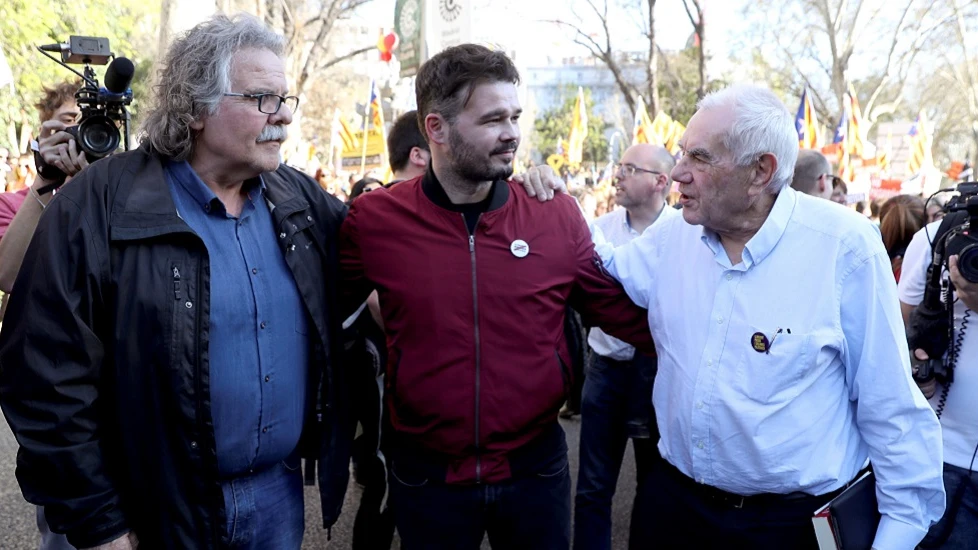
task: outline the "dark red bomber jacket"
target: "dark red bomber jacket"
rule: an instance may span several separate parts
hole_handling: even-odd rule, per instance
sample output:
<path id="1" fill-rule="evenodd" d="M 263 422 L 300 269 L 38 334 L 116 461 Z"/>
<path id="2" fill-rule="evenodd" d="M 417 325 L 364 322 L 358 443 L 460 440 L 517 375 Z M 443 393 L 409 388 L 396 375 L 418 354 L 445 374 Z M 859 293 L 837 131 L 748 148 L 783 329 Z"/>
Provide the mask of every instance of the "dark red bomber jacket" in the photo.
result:
<path id="1" fill-rule="evenodd" d="M 495 181 L 489 205 L 470 237 L 463 215 L 436 203 L 448 200 L 431 170 L 424 176 L 360 196 L 352 206 L 340 231 L 340 257 L 344 291 L 349 305 L 362 301 L 372 289 L 378 289 L 389 353 L 386 369 L 387 403 L 396 438 L 445 459 L 447 483 L 494 483 L 512 477 L 508 456 L 552 427 L 571 386 L 570 356 L 562 328 L 567 304 L 580 313 L 585 322 L 636 346 L 642 353 L 655 354 L 645 309 L 632 303 L 619 284 L 603 270 L 585 222 L 571 196 L 559 193 L 552 202 L 541 203 L 513 182 Z"/>

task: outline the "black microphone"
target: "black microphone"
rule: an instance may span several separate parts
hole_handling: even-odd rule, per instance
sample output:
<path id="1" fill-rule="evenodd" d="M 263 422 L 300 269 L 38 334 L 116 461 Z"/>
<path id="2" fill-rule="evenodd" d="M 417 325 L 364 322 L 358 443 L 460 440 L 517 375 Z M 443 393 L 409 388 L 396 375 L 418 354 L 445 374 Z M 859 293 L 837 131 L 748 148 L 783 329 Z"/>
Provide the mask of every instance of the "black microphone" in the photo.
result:
<path id="1" fill-rule="evenodd" d="M 104 85 L 107 90 L 114 94 L 123 94 L 129 88 L 134 76 L 135 69 L 133 63 L 128 59 L 124 57 L 116 57 L 109 65 L 106 70 L 104 77 Z"/>
<path id="2" fill-rule="evenodd" d="M 56 52 L 61 53 L 59 52 L 67 51 L 68 47 L 68 44 L 62 43 L 55 44 L 43 45 L 39 49 L 50 52 Z"/>

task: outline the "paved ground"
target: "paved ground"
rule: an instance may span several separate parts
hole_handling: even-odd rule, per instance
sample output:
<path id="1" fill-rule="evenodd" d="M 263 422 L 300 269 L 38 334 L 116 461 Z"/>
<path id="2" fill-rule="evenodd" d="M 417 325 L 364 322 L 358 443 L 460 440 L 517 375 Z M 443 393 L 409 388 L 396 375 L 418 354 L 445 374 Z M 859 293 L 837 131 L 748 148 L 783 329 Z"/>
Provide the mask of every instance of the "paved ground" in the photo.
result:
<path id="1" fill-rule="evenodd" d="M 16 443 L 5 421 L 0 415 L 0 550 L 28 550 L 37 548 L 38 539 L 34 522 L 34 509 L 23 500 L 14 476 L 16 449 Z M 330 548 L 337 549 L 351 548 L 352 523 L 356 505 L 359 501 L 359 489 L 355 484 L 351 484 L 343 514 L 332 532 L 332 541 L 327 543 L 325 530 L 320 528 L 321 522 L 318 493 L 315 488 L 306 488 L 306 522 L 307 528 L 303 548 L 314 549 Z M 631 504 L 634 494 L 634 463 L 631 448 L 626 453 L 626 458 L 613 509 L 613 548 L 627 548 L 627 537 Z M 576 482 L 580 422 L 578 417 L 569 421 L 561 421 L 567 433 L 572 473 L 572 479 Z M 488 542 L 484 541 L 483 548 L 489 548 Z M 396 541 L 393 548 L 400 548 Z"/>

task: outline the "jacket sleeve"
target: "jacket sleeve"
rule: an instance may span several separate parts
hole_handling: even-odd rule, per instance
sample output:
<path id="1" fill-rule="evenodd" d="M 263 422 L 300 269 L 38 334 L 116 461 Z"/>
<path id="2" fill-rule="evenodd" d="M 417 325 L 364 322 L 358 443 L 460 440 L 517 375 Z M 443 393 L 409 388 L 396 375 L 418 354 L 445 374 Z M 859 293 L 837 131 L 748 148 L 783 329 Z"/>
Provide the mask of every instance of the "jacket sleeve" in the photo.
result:
<path id="1" fill-rule="evenodd" d="M 339 245 L 340 270 L 342 283 L 340 300 L 342 313 L 344 320 L 356 312 L 374 289 L 374 285 L 367 277 L 362 255 L 359 220 L 361 212 L 357 205 L 352 205 L 340 230 Z"/>
<path id="2" fill-rule="evenodd" d="M 72 196 L 59 195 L 42 216 L 17 278 L 0 339 L 0 404 L 19 445 L 16 475 L 26 500 L 43 507 L 52 531 L 65 534 L 75 547 L 89 547 L 115 539 L 129 530 L 110 472 L 105 469 L 99 417 L 105 411 L 103 377 L 104 350 L 97 325 L 104 320 L 102 273 L 107 261 L 106 227 L 85 214 Z"/>
<path id="3" fill-rule="evenodd" d="M 570 296 L 570 302 L 573 308 L 580 313 L 586 326 L 596 326 L 611 335 L 632 345 L 641 352 L 648 355 L 655 355 L 655 350 L 648 320 L 648 311 L 632 302 L 621 285 L 605 271 L 601 259 L 596 252 L 586 223 L 574 205 L 571 206 L 576 210 L 563 213 L 572 220 L 569 231 L 576 256 L 578 269 L 575 283 Z"/>

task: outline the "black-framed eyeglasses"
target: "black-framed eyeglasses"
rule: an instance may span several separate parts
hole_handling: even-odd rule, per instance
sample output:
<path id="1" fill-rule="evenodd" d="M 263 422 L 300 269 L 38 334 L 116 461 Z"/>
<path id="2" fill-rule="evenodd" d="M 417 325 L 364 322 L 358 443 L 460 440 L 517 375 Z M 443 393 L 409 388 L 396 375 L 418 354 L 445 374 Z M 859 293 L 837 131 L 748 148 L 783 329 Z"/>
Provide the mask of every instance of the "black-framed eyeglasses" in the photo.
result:
<path id="1" fill-rule="evenodd" d="M 292 113 L 296 113 L 299 102 L 299 98 L 295 96 L 282 96 L 277 94 L 265 93 L 254 94 L 236 93 L 223 93 L 224 96 L 240 97 L 252 99 L 257 99 L 257 103 L 259 111 L 265 114 L 277 114 L 283 103 L 289 108 Z"/>
<path id="2" fill-rule="evenodd" d="M 833 188 L 838 186 L 844 183 L 843 179 L 835 174 L 827 173 L 821 175 L 829 180 L 832 184 Z"/>
<path id="3" fill-rule="evenodd" d="M 658 175 L 662 175 L 661 172 L 641 168 L 629 163 L 617 164 L 614 167 L 614 174 L 619 175 L 623 175 L 626 177 L 633 177 L 636 172 Z"/>

